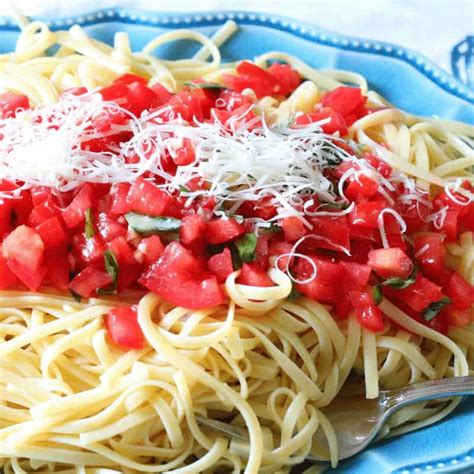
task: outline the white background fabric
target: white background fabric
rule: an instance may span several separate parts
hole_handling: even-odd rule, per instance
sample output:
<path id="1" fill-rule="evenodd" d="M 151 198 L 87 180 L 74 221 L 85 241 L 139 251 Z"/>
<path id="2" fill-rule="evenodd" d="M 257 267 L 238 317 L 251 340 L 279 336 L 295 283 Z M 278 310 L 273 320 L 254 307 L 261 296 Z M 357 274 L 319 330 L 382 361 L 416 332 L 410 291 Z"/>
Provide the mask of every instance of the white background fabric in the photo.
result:
<path id="1" fill-rule="evenodd" d="M 312 0 L 204 0 L 17 0 L 12 0 L 24 13 L 32 15 L 57 15 L 61 16 L 81 13 L 104 7 L 122 6 L 162 11 L 233 10 L 251 10 L 279 14 L 303 20 L 334 31 L 365 38 L 391 42 L 405 46 L 420 52 L 451 73 L 450 59 L 451 49 L 468 35 L 474 35 L 474 0 Z M 0 14 L 8 14 L 8 0 L 0 0 Z"/>

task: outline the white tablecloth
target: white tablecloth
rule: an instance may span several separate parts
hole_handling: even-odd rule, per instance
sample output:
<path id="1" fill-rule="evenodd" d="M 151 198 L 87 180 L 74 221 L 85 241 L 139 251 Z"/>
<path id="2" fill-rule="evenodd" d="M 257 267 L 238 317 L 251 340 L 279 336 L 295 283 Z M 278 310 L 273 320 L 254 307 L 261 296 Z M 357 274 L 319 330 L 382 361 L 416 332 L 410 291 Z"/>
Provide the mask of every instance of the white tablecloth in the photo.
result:
<path id="1" fill-rule="evenodd" d="M 104 7 L 122 6 L 162 11 L 231 10 L 247 10 L 262 11 L 297 18 L 334 31 L 360 37 L 391 42 L 419 51 L 449 72 L 452 72 L 451 60 L 454 48 L 459 45 L 453 54 L 457 57 L 458 74 L 464 82 L 469 82 L 474 88 L 474 0 L 292 0 L 191 0 L 12 0 L 25 13 L 31 15 L 56 15 L 61 16 L 81 13 Z M 0 14 L 8 14 L 8 1 L 0 0 Z"/>

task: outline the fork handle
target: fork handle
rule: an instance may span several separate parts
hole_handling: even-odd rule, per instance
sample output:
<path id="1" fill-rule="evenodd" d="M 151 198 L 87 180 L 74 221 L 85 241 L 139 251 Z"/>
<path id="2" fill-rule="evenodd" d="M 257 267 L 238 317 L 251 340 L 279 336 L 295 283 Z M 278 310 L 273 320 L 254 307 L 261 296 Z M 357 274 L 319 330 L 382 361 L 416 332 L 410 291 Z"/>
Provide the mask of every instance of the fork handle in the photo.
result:
<path id="1" fill-rule="evenodd" d="M 459 396 L 474 395 L 474 376 L 463 376 L 429 381 L 406 386 L 399 389 L 387 391 L 384 394 L 383 404 L 390 409 L 397 409 L 412 403 L 454 396 Z"/>

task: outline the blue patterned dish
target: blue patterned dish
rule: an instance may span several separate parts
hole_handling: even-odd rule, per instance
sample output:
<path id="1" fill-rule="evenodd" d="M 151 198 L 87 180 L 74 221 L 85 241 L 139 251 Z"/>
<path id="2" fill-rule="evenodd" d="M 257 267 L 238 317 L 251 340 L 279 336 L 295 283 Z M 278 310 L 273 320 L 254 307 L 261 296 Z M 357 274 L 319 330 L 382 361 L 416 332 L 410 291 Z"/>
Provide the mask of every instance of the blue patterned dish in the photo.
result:
<path id="1" fill-rule="evenodd" d="M 474 91 L 417 53 L 395 45 L 345 36 L 293 20 L 267 14 L 237 12 L 176 14 L 172 13 L 155 13 L 125 9 L 105 9 L 76 17 L 44 19 L 53 29 L 61 29 L 76 23 L 82 24 L 89 33 L 110 43 L 116 30 L 124 30 L 130 34 L 134 48 L 139 48 L 156 35 L 173 28 L 194 28 L 208 35 L 228 19 L 235 19 L 242 29 L 223 47 L 224 60 L 247 58 L 272 50 L 279 50 L 296 55 L 316 67 L 348 69 L 361 73 L 368 79 L 372 87 L 397 106 L 414 114 L 452 119 L 474 124 Z M 447 420 L 414 433 L 380 443 L 355 458 L 340 464 L 336 472 L 340 474 L 414 474 L 432 472 L 455 472 L 474 473 L 474 400 L 464 402 Z M 10 19 L 0 17 L 0 52 L 13 50 L 18 30 Z M 182 42 L 164 47 L 158 52 L 166 57 L 178 57 L 188 55 L 195 50 L 195 46 Z"/>

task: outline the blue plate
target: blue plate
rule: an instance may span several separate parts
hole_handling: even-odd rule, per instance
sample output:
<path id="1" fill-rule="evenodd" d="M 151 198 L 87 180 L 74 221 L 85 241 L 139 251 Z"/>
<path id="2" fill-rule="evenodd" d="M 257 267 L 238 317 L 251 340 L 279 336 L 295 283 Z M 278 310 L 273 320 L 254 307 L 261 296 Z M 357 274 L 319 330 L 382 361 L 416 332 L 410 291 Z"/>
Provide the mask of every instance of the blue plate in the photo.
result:
<path id="1" fill-rule="evenodd" d="M 209 35 L 228 19 L 236 20 L 241 30 L 222 47 L 225 61 L 248 58 L 272 50 L 278 50 L 293 54 L 317 67 L 347 69 L 361 73 L 368 79 L 372 87 L 401 109 L 423 116 L 436 116 L 474 124 L 474 91 L 436 66 L 419 54 L 395 45 L 344 36 L 292 20 L 267 14 L 237 12 L 176 14 L 172 13 L 155 13 L 125 9 L 106 9 L 77 17 L 44 19 L 53 29 L 61 29 L 76 23 L 83 25 L 88 33 L 104 41 L 111 42 L 116 31 L 127 31 L 130 35 L 134 48 L 140 48 L 156 35 L 174 28 L 193 28 Z M 430 472 L 457 472 L 474 473 L 474 403 L 472 399 L 464 402 L 451 417 L 442 422 L 414 433 L 380 443 L 355 458 L 340 464 L 336 472 L 340 474 L 412 474 Z M 19 31 L 10 19 L 0 17 L 0 52 L 12 51 Z M 168 58 L 185 57 L 196 50 L 196 46 L 183 42 L 163 47 L 158 53 Z"/>

